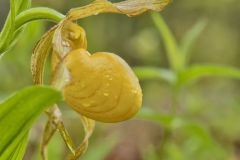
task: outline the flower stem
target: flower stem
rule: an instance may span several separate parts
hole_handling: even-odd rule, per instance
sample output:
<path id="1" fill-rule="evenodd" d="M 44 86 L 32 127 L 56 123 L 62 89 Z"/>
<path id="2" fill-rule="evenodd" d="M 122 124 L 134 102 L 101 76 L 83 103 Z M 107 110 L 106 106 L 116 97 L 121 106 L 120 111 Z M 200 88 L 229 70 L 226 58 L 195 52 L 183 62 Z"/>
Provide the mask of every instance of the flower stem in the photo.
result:
<path id="1" fill-rule="evenodd" d="M 65 15 L 64 15 L 57 11 L 53 9 L 45 7 L 35 7 L 37 8 L 32 8 L 22 12 L 16 17 L 15 25 L 15 29 L 17 29 L 24 25 L 25 24 L 32 21 L 38 20 L 45 19 L 56 22 L 60 22 L 64 17 L 65 19 Z"/>

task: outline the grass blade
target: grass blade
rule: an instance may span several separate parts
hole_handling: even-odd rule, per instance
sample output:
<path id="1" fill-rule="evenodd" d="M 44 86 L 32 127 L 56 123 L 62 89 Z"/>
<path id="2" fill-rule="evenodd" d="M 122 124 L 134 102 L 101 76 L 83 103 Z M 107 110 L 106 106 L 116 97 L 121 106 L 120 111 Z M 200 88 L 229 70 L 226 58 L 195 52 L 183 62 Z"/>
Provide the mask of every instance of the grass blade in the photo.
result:
<path id="1" fill-rule="evenodd" d="M 133 69 L 138 78 L 141 80 L 158 79 L 163 80 L 169 83 L 174 83 L 176 81 L 176 77 L 174 73 L 172 71 L 165 69 L 158 68 L 154 67 L 134 67 Z"/>
<path id="2" fill-rule="evenodd" d="M 188 62 L 190 54 L 190 52 L 197 39 L 200 35 L 204 29 L 207 23 L 208 22 L 204 19 L 202 20 L 201 20 L 195 24 L 191 30 L 187 32 L 182 41 L 180 48 L 182 55 L 183 53 L 183 59 L 185 65 Z"/>
<path id="3" fill-rule="evenodd" d="M 198 80 L 205 77 L 214 76 L 219 76 L 229 78 L 240 79 L 240 70 L 236 68 L 224 66 L 212 65 L 196 65 L 187 69 L 180 74 L 180 83 L 183 84 L 189 83 L 189 82 Z"/>

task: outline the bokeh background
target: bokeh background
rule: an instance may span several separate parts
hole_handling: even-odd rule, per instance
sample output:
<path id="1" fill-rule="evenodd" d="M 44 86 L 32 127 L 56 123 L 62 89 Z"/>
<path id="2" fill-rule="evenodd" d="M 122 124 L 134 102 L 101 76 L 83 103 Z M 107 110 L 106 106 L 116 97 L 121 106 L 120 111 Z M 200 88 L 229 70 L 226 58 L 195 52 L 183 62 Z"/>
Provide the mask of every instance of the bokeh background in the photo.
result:
<path id="1" fill-rule="evenodd" d="M 198 160 L 240 160 L 240 85 L 239 80 L 217 77 L 203 79 L 189 86 L 180 93 L 180 104 L 177 109 L 177 115 L 186 119 L 192 127 L 181 127 L 171 130 L 171 136 L 166 136 L 169 131 L 163 125 L 153 122 L 135 118 L 126 122 L 111 124 L 97 123 L 96 129 L 90 141 L 89 148 L 82 160 Z M 190 65 L 197 64 L 217 64 L 235 67 L 240 69 L 240 0 L 204 0 L 200 1 L 186 0 L 174 1 L 161 14 L 179 42 L 190 29 L 198 22 L 202 20 L 206 21 L 206 25 L 191 51 Z M 169 68 L 166 52 L 162 39 L 149 13 L 137 17 L 131 18 L 122 15 L 104 14 L 79 20 L 79 24 L 86 29 L 90 52 L 105 51 L 116 53 L 126 60 L 132 66 L 151 66 Z M 30 66 L 30 60 L 32 49 L 41 36 L 53 23 L 40 21 L 31 23 L 24 32 L 15 47 L 0 60 L 0 100 L 20 89 L 33 84 L 31 79 Z M 157 80 L 146 80 L 141 82 L 144 96 L 143 108 L 152 110 L 160 114 L 168 115 L 172 102 L 172 89 L 165 82 Z M 80 144 L 83 137 L 83 129 L 78 115 L 64 104 L 61 104 L 65 123 L 76 144 Z M 31 132 L 30 141 L 24 160 L 34 160 L 39 158 L 39 143 L 46 116 L 42 115 Z M 33 6 L 43 6 L 50 7 L 65 13 L 71 8 L 90 3 L 92 1 L 86 0 L 33 0 Z M 49 146 L 49 160 L 63 160 L 68 151 L 57 133 Z M 0 28 L 1 28 L 8 12 L 9 0 L 0 0 Z"/>

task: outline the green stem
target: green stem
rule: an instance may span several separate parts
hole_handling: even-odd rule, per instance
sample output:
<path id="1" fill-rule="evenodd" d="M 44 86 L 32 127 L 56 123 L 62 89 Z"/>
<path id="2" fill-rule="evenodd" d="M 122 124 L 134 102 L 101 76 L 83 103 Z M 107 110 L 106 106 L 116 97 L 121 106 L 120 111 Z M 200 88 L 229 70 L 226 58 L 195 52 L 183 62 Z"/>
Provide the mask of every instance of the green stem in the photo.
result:
<path id="1" fill-rule="evenodd" d="M 180 88 L 177 83 L 173 85 L 172 86 L 172 103 L 170 111 L 170 113 L 172 116 L 176 116 L 177 112 L 177 108 L 179 107 L 179 100 Z M 163 133 L 163 136 L 162 141 L 160 145 L 160 159 L 164 159 L 165 157 L 164 158 L 165 154 L 164 156 L 165 151 L 165 147 L 168 142 L 171 141 L 173 132 L 172 131 L 171 129 L 167 128 L 166 127 Z"/>
<path id="2" fill-rule="evenodd" d="M 37 8 L 32 8 L 22 12 L 16 17 L 15 25 L 15 29 L 17 29 L 24 25 L 25 24 L 31 21 L 43 19 L 45 19 L 56 22 L 60 22 L 64 17 L 65 19 L 65 15 L 64 15 L 57 11 L 53 9 L 45 7 L 35 7 Z"/>
<path id="3" fill-rule="evenodd" d="M 175 84 L 172 89 L 173 94 L 172 97 L 172 103 L 171 114 L 175 116 L 176 116 L 178 107 L 179 107 L 179 96 L 181 87 L 177 84 Z"/>
<path id="4" fill-rule="evenodd" d="M 167 53 L 168 60 L 172 69 L 176 72 L 177 72 L 183 69 L 182 58 L 182 54 L 181 54 L 177 43 L 176 40 L 168 26 L 162 16 L 161 16 L 157 13 L 152 13 L 151 16 L 154 23 L 158 29 L 158 30 L 162 37 Z"/>
<path id="5" fill-rule="evenodd" d="M 44 19 L 56 22 L 58 23 L 59 22 L 66 17 L 64 15 L 57 11 L 49 8 L 43 7 L 35 7 L 37 8 L 32 8 L 24 11 L 17 15 L 14 20 L 14 24 L 13 25 L 9 19 L 8 19 L 3 29 L 0 34 L 0 55 L 5 52 L 6 52 L 11 44 L 8 43 L 11 41 L 12 41 L 12 37 L 15 32 L 25 24 L 29 22 L 37 20 Z M 10 34 L 8 35 L 10 28 L 11 30 Z M 9 17 L 11 16 L 10 14 Z"/>

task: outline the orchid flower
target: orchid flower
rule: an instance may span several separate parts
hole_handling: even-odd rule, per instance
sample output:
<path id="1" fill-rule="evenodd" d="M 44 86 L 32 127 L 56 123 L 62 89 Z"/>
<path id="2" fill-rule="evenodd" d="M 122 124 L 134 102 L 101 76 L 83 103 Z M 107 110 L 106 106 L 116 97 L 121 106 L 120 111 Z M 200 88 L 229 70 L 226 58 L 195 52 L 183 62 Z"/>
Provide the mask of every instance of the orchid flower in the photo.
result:
<path id="1" fill-rule="evenodd" d="M 140 110 L 142 103 L 142 91 L 138 79 L 128 64 L 122 58 L 115 54 L 106 52 L 89 53 L 87 49 L 87 44 L 86 33 L 83 28 L 75 22 L 79 19 L 102 13 L 113 13 L 124 14 L 128 16 L 136 16 L 148 10 L 161 11 L 166 5 L 170 3 L 170 0 L 128 0 L 116 3 L 112 3 L 106 0 L 97 0 L 87 6 L 71 9 L 60 23 L 51 28 L 41 39 L 37 44 L 32 55 L 32 70 L 33 80 L 35 84 L 40 85 L 44 84 L 43 79 L 44 79 L 45 63 L 51 51 L 51 85 L 56 88 L 62 91 L 66 104 L 75 111 L 81 115 L 81 119 L 85 130 L 85 138 L 79 147 L 75 147 L 68 133 L 63 124 L 60 110 L 56 105 L 45 112 L 49 115 L 49 120 L 46 126 L 43 138 L 41 151 L 43 159 L 47 159 L 46 152 L 46 147 L 49 141 L 57 129 L 58 129 L 71 153 L 68 158 L 72 160 L 79 158 L 87 149 L 88 141 L 95 127 L 95 121 L 105 122 L 110 123 L 124 121 L 130 119 Z"/>

